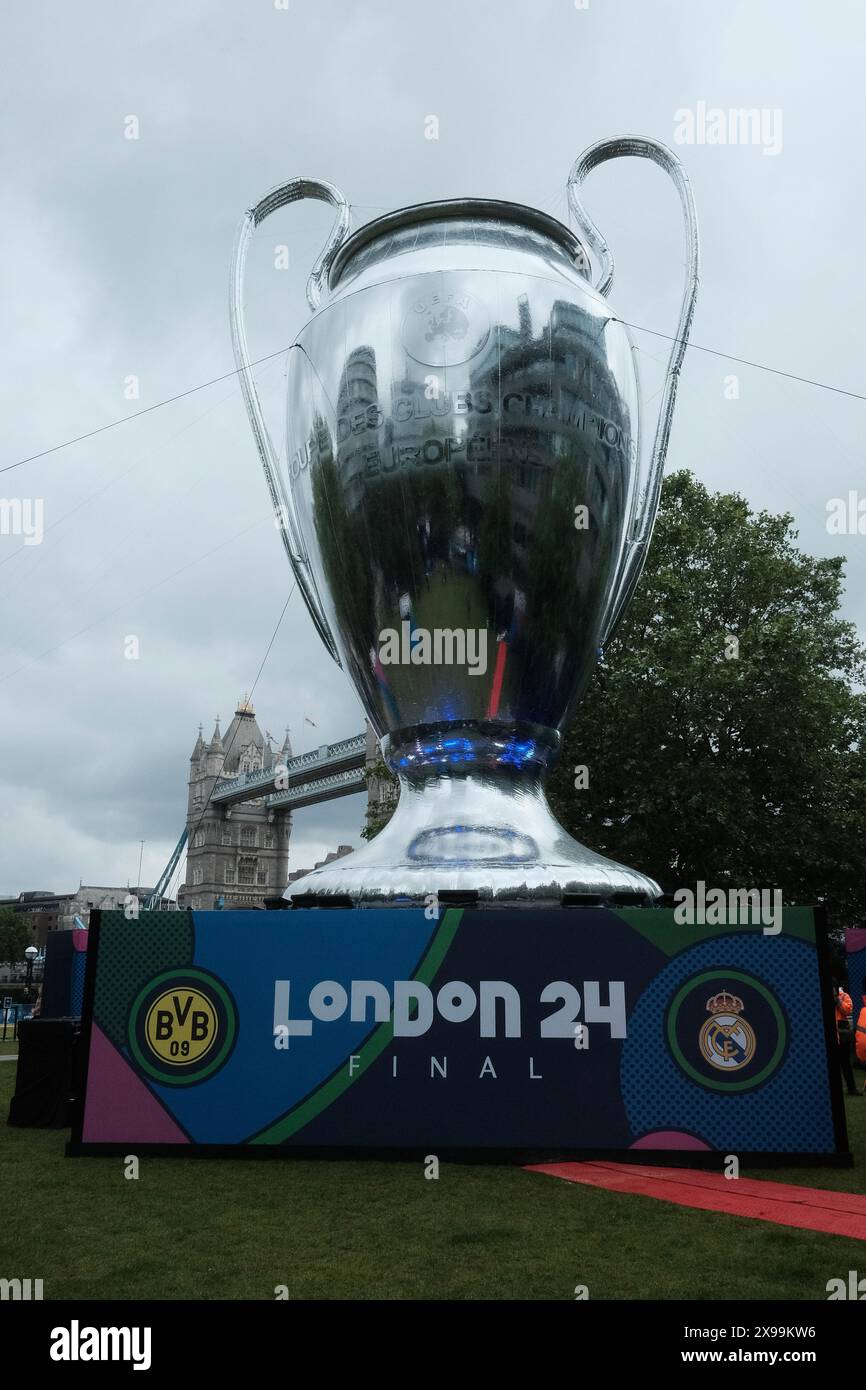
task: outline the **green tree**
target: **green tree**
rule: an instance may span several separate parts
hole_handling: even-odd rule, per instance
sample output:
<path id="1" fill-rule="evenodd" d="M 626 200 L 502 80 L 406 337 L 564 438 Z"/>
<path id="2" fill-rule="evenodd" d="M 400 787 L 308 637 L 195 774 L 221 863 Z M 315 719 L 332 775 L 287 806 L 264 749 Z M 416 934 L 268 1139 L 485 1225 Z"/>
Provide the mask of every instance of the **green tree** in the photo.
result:
<path id="1" fill-rule="evenodd" d="M 17 964 L 23 961 L 26 948 L 34 943 L 33 931 L 25 916 L 8 907 L 0 907 L 0 962 L 7 964 Z"/>
<path id="2" fill-rule="evenodd" d="M 375 762 L 367 768 L 366 777 L 368 788 L 373 788 L 377 794 L 375 798 L 369 802 L 365 814 L 365 823 L 360 833 L 362 839 L 371 840 L 387 825 L 396 809 L 399 793 L 397 780 L 380 755 Z M 384 796 L 379 795 L 384 791 Z"/>
<path id="3" fill-rule="evenodd" d="M 866 698 L 863 694 L 866 654 L 853 625 L 838 616 L 844 576 L 842 558 L 816 559 L 797 550 L 791 516 L 752 511 L 741 495 L 710 492 L 686 470 L 667 478 L 649 556 L 639 587 L 565 738 L 562 760 L 549 782 L 550 800 L 559 819 L 580 841 L 650 874 L 669 892 L 702 879 L 711 886 L 781 887 L 786 903 L 826 901 L 835 926 L 866 924 Z M 588 768 L 589 787 L 575 790 L 575 767 Z"/>

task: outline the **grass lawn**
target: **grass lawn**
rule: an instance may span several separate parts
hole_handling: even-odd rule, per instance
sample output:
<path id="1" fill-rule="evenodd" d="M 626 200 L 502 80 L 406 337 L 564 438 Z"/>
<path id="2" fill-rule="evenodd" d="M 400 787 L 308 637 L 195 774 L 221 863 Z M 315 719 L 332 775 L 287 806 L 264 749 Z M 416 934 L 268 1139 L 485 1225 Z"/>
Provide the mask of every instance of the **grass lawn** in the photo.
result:
<path id="1" fill-rule="evenodd" d="M 676 1207 L 655 1200 L 588 1189 L 509 1167 L 442 1165 L 438 1181 L 426 1180 L 420 1163 L 142 1160 L 138 1181 L 124 1179 L 121 1159 L 64 1159 L 67 1131 L 0 1127 L 0 1184 L 7 1195 L 0 1237 L 0 1276 L 43 1278 L 46 1299 L 273 1299 L 275 1286 L 285 1284 L 295 1299 L 572 1299 L 576 1284 L 587 1284 L 591 1299 L 825 1299 L 827 1279 L 866 1269 L 865 1243 Z M 846 1101 L 852 1148 L 859 1156 L 855 1170 L 806 1169 L 748 1174 L 855 1191 L 866 1191 L 866 1098 Z M 0 1115 L 4 1122 L 14 1083 L 14 1065 L 0 1066 Z"/>

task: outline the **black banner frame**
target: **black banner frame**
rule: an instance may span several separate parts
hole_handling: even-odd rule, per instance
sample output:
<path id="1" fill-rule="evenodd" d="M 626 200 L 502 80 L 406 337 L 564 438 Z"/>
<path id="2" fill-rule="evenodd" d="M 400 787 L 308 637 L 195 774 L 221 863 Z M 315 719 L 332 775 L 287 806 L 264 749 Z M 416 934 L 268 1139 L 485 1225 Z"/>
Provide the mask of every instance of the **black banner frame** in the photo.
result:
<path id="1" fill-rule="evenodd" d="M 371 1147 L 360 1145 L 333 1146 L 222 1144 L 93 1143 L 82 1140 L 99 951 L 101 916 L 99 908 L 91 911 L 79 1049 L 83 1059 L 72 1114 L 71 1137 L 64 1150 L 67 1157 L 125 1157 L 131 1152 L 141 1157 L 212 1159 L 357 1161 L 361 1159 L 380 1161 L 423 1162 L 431 1147 L 406 1146 Z M 841 1073 L 837 1057 L 827 914 L 823 904 L 812 907 L 824 1029 L 825 1056 L 836 1152 L 829 1154 L 788 1152 L 742 1151 L 736 1155 L 742 1166 L 770 1168 L 779 1167 L 829 1168 L 854 1166 L 849 1146 Z M 639 1165 L 723 1170 L 726 1157 L 721 1151 L 633 1149 L 546 1148 L 542 1149 L 464 1146 L 437 1148 L 439 1161 L 467 1164 L 525 1165 L 569 1161 L 609 1161 Z M 577 905 L 564 906 L 558 910 L 576 914 L 585 909 Z M 463 910 L 472 913 L 471 904 Z"/>

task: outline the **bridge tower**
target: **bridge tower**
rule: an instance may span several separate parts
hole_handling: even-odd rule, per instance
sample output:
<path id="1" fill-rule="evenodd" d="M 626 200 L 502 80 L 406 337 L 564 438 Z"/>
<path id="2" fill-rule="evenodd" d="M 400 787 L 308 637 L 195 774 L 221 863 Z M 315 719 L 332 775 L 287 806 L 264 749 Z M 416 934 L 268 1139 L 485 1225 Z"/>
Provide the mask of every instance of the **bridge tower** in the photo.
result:
<path id="1" fill-rule="evenodd" d="M 243 696 L 225 733 L 221 734 L 218 716 L 210 742 L 204 743 L 201 727 L 190 759 L 186 882 L 179 894 L 179 906 L 203 910 L 212 910 L 221 897 L 227 910 L 261 907 L 265 898 L 279 896 L 287 885 L 291 814 L 267 809 L 264 797 L 226 808 L 208 803 L 214 788 L 220 781 L 248 772 L 270 769 L 292 755 L 288 728 L 281 748 L 277 751 L 259 728 L 251 701 Z"/>

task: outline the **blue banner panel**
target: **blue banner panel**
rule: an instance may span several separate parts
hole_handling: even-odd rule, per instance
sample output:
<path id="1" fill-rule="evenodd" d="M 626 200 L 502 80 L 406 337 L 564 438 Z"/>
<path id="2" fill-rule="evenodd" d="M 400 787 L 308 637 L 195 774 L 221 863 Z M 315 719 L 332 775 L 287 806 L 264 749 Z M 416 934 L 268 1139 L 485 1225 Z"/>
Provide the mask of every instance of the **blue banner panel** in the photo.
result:
<path id="1" fill-rule="evenodd" d="M 682 925 L 671 909 L 525 908 L 302 910 L 279 912 L 146 913 L 132 923 L 120 912 L 104 912 L 91 935 L 85 1008 L 88 1023 L 86 1091 L 70 1153 L 148 1148 L 173 1152 L 418 1151 L 424 1153 L 627 1154 L 634 1157 L 725 1154 L 840 1156 L 847 1150 L 822 930 L 810 909 L 788 908 L 776 925 Z"/>

